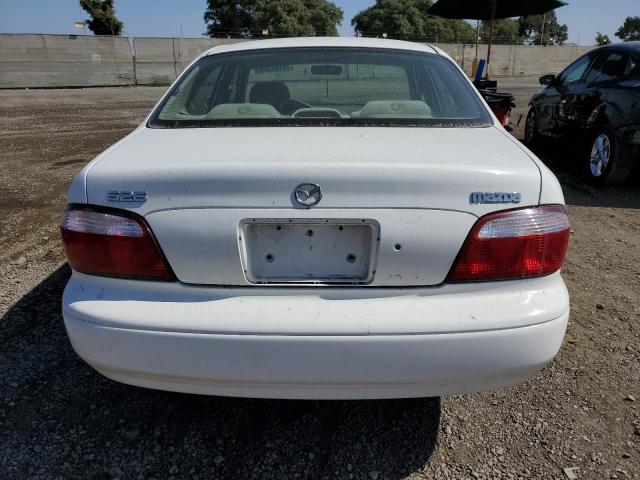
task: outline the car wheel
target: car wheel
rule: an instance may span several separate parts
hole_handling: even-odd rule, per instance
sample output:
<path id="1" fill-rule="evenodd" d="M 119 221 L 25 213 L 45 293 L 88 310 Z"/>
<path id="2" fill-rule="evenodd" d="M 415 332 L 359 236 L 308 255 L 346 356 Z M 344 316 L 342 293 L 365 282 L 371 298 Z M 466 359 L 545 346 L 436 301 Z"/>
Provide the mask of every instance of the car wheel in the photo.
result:
<path id="1" fill-rule="evenodd" d="M 610 128 L 606 127 L 597 132 L 593 138 L 592 145 L 589 152 L 587 173 L 595 183 L 605 185 L 618 185 L 624 182 L 630 174 L 633 154 L 633 147 L 628 146 L 621 143 L 613 131 Z"/>
<path id="2" fill-rule="evenodd" d="M 538 131 L 538 117 L 536 112 L 535 107 L 531 107 L 527 115 L 525 124 L 524 135 L 524 142 L 528 147 L 532 148 L 540 144 L 540 135 Z"/>

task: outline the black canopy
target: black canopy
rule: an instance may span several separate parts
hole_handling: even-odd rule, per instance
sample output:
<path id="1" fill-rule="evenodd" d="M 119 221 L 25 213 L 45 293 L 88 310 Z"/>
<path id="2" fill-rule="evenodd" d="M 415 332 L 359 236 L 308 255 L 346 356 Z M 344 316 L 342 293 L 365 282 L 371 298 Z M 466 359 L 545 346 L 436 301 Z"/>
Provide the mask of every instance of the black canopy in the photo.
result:
<path id="1" fill-rule="evenodd" d="M 428 9 L 427 13 L 447 18 L 456 19 L 467 19 L 488 20 L 521 16 L 543 14 L 549 11 L 566 5 L 566 2 L 558 0 L 440 0 Z"/>

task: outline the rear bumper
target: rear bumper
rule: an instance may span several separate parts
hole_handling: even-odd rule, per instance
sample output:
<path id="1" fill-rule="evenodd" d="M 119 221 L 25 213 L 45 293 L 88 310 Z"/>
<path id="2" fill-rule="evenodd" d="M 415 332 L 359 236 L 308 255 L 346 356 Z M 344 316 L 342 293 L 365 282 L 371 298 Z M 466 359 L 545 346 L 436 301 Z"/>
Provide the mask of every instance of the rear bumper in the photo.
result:
<path id="1" fill-rule="evenodd" d="M 144 387 L 203 394 L 253 397 L 333 399 L 423 397 L 496 389 L 521 382 L 531 377 L 554 357 L 560 347 L 569 316 L 566 289 L 559 275 L 533 281 L 504 283 L 494 288 L 487 284 L 488 293 L 452 293 L 444 310 L 441 295 L 417 295 L 412 291 L 397 291 L 392 295 L 367 291 L 366 297 L 335 299 L 329 292 L 324 299 L 320 293 L 302 295 L 286 290 L 278 295 L 262 297 L 225 293 L 223 298 L 197 301 L 193 298 L 178 305 L 181 317 L 174 317 L 172 329 L 164 316 L 177 306 L 172 298 L 144 300 L 132 285 L 149 283 L 97 278 L 74 274 L 64 294 L 63 309 L 66 327 L 73 346 L 81 357 L 104 375 L 118 381 Z M 105 297 L 105 288 L 99 296 L 94 288 L 102 282 L 130 285 L 128 298 Z M 348 329 L 320 332 L 313 322 L 324 318 L 332 326 L 337 302 L 342 313 L 339 320 Z M 520 298 L 520 310 L 511 312 L 511 324 L 499 326 L 482 318 L 508 318 L 504 308 L 511 308 L 515 298 Z M 261 322 L 270 325 L 272 313 L 280 318 L 281 329 L 261 332 L 258 323 L 252 328 L 246 323 Z M 552 318 L 540 318 L 539 301 L 544 295 L 554 304 L 542 313 Z M 211 328 L 195 328 L 199 323 L 188 320 L 195 313 Z M 474 296 L 478 310 L 472 319 L 466 318 Z M 396 327 L 381 332 L 378 320 Z M 486 295 L 495 296 L 492 309 L 487 309 Z M 124 310 L 140 318 L 136 326 L 133 317 L 125 318 Z M 476 329 L 469 329 L 470 322 L 476 322 Z M 232 309 L 226 309 L 225 302 L 231 302 Z M 232 326 L 223 332 L 222 324 Z"/>

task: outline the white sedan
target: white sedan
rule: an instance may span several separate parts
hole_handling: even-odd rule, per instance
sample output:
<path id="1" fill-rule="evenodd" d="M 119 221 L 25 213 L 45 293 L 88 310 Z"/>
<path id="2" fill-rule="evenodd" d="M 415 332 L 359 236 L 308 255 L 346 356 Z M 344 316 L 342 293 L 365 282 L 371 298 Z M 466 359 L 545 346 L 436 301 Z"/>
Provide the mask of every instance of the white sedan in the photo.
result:
<path id="1" fill-rule="evenodd" d="M 503 129 L 461 70 L 439 48 L 415 43 L 359 38 L 311 38 L 256 41 L 220 46 L 203 54 L 184 71 L 137 130 L 97 157 L 73 180 L 61 224 L 63 242 L 73 274 L 64 292 L 63 315 L 72 346 L 83 359 L 108 378 L 134 385 L 165 390 L 246 397 L 332 399 L 421 397 L 497 389 L 529 379 L 557 354 L 569 319 L 568 293 L 559 272 L 569 240 L 569 225 L 559 182 L 538 159 Z"/>

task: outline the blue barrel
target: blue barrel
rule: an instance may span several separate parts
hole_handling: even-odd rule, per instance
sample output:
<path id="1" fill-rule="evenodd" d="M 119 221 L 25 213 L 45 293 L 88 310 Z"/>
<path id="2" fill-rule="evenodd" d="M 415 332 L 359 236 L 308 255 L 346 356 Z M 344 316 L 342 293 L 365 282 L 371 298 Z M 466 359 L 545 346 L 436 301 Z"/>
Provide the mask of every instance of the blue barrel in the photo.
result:
<path id="1" fill-rule="evenodd" d="M 486 62 L 486 60 L 480 58 L 478 67 L 475 76 L 474 81 L 476 81 L 477 82 L 481 80 L 483 72 Z"/>

